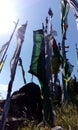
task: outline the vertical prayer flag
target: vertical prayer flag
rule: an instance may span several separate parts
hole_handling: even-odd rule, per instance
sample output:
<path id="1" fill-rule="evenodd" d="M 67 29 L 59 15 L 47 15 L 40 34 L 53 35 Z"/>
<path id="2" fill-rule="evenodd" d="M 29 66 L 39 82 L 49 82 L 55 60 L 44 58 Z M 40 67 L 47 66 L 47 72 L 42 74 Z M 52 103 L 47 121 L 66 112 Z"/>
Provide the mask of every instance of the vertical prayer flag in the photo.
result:
<path id="1" fill-rule="evenodd" d="M 52 58 L 51 62 L 52 68 L 52 73 L 54 74 L 59 72 L 59 70 L 61 63 L 61 57 L 59 49 L 56 41 L 54 37 L 53 37 L 51 41 L 52 49 L 53 50 L 52 53 Z"/>
<path id="2" fill-rule="evenodd" d="M 29 72 L 34 75 L 38 77 L 38 79 L 42 81 L 43 83 L 45 81 L 44 76 L 45 76 L 44 71 L 45 73 L 44 67 L 45 69 L 45 49 L 44 36 L 42 28 L 41 30 L 37 30 L 33 32 L 33 43 L 34 41 L 32 56 L 30 68 Z"/>
<path id="3" fill-rule="evenodd" d="M 5 126 L 6 120 L 8 113 L 10 105 L 10 98 L 12 86 L 14 79 L 16 71 L 16 69 L 17 65 L 21 50 L 22 44 L 24 40 L 25 33 L 27 25 L 27 21 L 26 24 L 20 26 L 17 31 L 17 46 L 13 56 L 10 63 L 11 73 L 11 77 L 10 81 L 8 85 L 8 91 L 6 100 L 4 106 L 4 110 L 2 118 L 1 123 L 0 129 L 3 130 L 5 130 Z"/>
<path id="4" fill-rule="evenodd" d="M 66 57 L 65 48 L 64 49 L 65 45 L 65 41 L 67 38 L 66 39 L 66 34 L 68 26 L 68 19 L 67 19 L 69 11 L 69 7 L 70 7 L 68 2 L 65 0 L 60 0 L 61 14 L 61 23 L 62 37 L 62 44 L 61 42 L 62 46 L 61 44 L 62 48 L 62 58 L 63 56 L 62 62 L 62 69 L 64 74 L 65 70 L 64 65 L 64 60 L 63 59 L 67 58 Z M 67 101 L 68 100 L 68 96 L 66 95 L 68 95 L 66 91 L 66 86 L 64 78 L 64 76 L 62 73 L 62 83 L 64 95 L 63 97 L 65 98 L 61 100 L 63 100 Z"/>
<path id="5" fill-rule="evenodd" d="M 2 46 L 0 50 L 0 67 L 1 65 L 0 73 L 2 69 L 5 61 L 6 59 L 6 54 L 8 49 L 13 36 L 19 21 L 19 19 L 18 19 L 16 24 L 15 25 L 14 29 L 12 33 L 8 42 L 7 42 L 3 45 Z"/>
<path id="6" fill-rule="evenodd" d="M 66 33 L 68 26 L 67 16 L 69 11 L 69 5 L 67 1 L 65 0 L 60 0 L 61 12 L 61 25 L 63 38 L 66 39 Z"/>
<path id="7" fill-rule="evenodd" d="M 49 85 L 51 80 L 52 80 L 52 77 L 51 66 L 52 52 L 52 48 L 51 43 L 52 35 L 48 35 L 44 37 L 45 45 L 45 65 L 46 79 L 48 85 Z"/>
<path id="8" fill-rule="evenodd" d="M 47 62 L 46 64 L 46 58 L 50 58 L 46 56 L 49 56 L 47 55 L 48 53 L 45 55 L 45 47 L 44 33 L 42 29 L 39 30 L 37 30 L 33 32 L 33 38 L 34 42 L 32 56 L 30 68 L 29 72 L 34 75 L 39 79 L 41 86 L 43 98 L 43 112 L 44 110 L 43 114 L 44 120 L 45 121 L 51 125 L 52 126 L 54 122 L 54 119 L 53 106 L 52 102 L 50 98 L 50 89 L 46 78 L 47 78 L 46 66 Z M 46 50 L 46 51 L 50 51 L 48 50 Z M 49 44 L 48 42 L 47 44 Z"/>
<path id="9" fill-rule="evenodd" d="M 16 70 L 17 65 L 19 58 L 22 46 L 24 39 L 26 29 L 27 25 L 27 21 L 26 24 L 20 26 L 17 30 L 16 36 L 17 38 L 17 46 L 13 56 L 10 63 L 11 73 L 11 80 L 14 80 L 14 78 Z"/>

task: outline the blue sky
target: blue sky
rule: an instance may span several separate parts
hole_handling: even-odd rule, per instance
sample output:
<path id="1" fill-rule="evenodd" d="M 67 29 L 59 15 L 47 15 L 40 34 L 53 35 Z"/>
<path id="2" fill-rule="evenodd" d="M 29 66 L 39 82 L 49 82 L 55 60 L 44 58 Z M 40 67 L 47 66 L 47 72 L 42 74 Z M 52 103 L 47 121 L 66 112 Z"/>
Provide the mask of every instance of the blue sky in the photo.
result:
<path id="1" fill-rule="evenodd" d="M 0 0 L 0 12 L 3 12 L 1 13 L 0 14 L 0 47 L 6 42 L 8 41 L 14 27 L 14 25 L 13 21 L 17 21 L 18 17 L 19 19 L 19 25 L 22 24 L 24 24 L 28 19 L 28 24 L 27 29 L 25 34 L 25 38 L 21 51 L 21 56 L 23 64 L 25 71 L 25 76 L 28 84 L 31 80 L 31 74 L 28 73 L 29 68 L 31 61 L 32 52 L 33 44 L 33 30 L 36 30 L 42 28 L 42 22 L 46 22 L 45 21 L 46 16 L 48 16 L 48 9 L 51 8 L 53 12 L 53 18 L 52 20 L 53 30 L 56 30 L 58 35 L 55 37 L 57 42 L 61 42 L 62 41 L 61 36 L 61 32 L 60 13 L 60 0 Z M 66 45 L 68 45 L 70 46 L 69 51 L 67 54 L 67 58 L 69 59 L 70 63 L 74 65 L 75 66 L 72 75 L 74 75 L 75 73 L 76 77 L 78 75 L 77 70 L 77 62 L 76 57 L 75 44 L 78 43 L 78 33 L 76 28 L 76 24 L 74 14 L 73 8 L 72 10 L 71 7 L 68 16 L 68 25 L 67 36 Z M 9 47 L 7 54 L 7 58 L 5 64 L 1 73 L 0 74 L 0 95 L 1 93 L 3 97 L 5 97 L 7 92 L 7 88 L 10 78 L 10 61 L 13 55 L 17 43 L 15 33 Z M 17 90 L 24 85 L 21 70 L 21 69 L 18 65 L 17 69 L 14 82 L 13 85 L 12 92 L 16 90 Z M 38 81 L 34 76 L 34 82 L 37 83 L 38 83 Z"/>

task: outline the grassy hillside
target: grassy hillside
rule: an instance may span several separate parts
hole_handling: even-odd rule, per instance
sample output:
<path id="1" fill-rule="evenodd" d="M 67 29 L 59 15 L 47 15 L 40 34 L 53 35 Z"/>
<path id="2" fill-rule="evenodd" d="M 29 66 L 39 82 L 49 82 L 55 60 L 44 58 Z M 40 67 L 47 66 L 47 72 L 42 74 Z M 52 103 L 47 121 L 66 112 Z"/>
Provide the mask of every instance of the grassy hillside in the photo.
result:
<path id="1" fill-rule="evenodd" d="M 63 126 L 61 127 L 65 130 L 78 130 L 78 110 L 76 106 L 71 104 L 69 104 L 61 108 L 56 107 L 56 116 L 57 114 L 56 122 L 56 127 L 58 125 Z M 18 126 L 17 130 L 51 130 L 51 129 L 47 124 L 46 126 L 42 125 L 38 127 L 38 123 L 37 125 L 36 121 L 30 121 L 32 122 L 28 121 L 24 121 L 26 122 L 23 122 L 22 126 L 18 127 L 20 126 Z"/>
<path id="2" fill-rule="evenodd" d="M 63 108 L 62 109 L 58 109 L 56 110 L 57 116 L 56 124 L 59 125 L 61 125 L 64 129 L 65 130 L 78 130 L 78 108 L 74 105 L 70 104 L 68 105 L 67 105 Z"/>

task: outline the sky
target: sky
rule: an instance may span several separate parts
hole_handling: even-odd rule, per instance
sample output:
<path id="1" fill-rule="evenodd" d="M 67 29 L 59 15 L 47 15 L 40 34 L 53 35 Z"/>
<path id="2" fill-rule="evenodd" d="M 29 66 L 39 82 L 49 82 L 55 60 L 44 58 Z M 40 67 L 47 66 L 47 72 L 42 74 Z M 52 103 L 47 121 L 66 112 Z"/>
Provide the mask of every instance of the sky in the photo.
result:
<path id="1" fill-rule="evenodd" d="M 22 47 L 20 56 L 21 56 L 25 72 L 25 77 L 28 84 L 31 80 L 31 77 L 32 75 L 28 73 L 29 68 L 30 66 L 32 53 L 33 45 L 33 31 L 36 30 L 41 29 L 42 27 L 42 23 L 45 23 L 45 19 L 48 15 L 48 9 L 51 8 L 53 12 L 53 16 L 52 21 L 53 30 L 56 30 L 58 35 L 56 36 L 55 37 L 56 41 L 61 43 L 62 40 L 61 35 L 62 37 L 61 30 L 60 11 L 60 0 L 0 0 L 0 47 L 9 40 L 11 34 L 14 28 L 14 21 L 17 22 L 18 17 L 19 19 L 19 24 L 17 25 L 24 24 L 27 20 L 28 22 L 28 24 L 25 35 L 25 39 Z M 67 36 L 66 45 L 68 45 L 70 46 L 67 53 L 67 58 L 69 59 L 70 63 L 74 65 L 72 76 L 75 74 L 77 78 L 78 75 L 77 70 L 78 65 L 77 64 L 76 54 L 75 47 L 76 46 L 74 45 L 78 43 L 78 32 L 76 28 L 76 23 L 74 15 L 74 12 L 72 8 L 70 8 L 68 16 L 68 25 Z M 7 58 L 5 64 L 1 73 L 0 74 L 0 95 L 4 98 L 6 97 L 7 91 L 7 87 L 10 80 L 10 61 L 13 55 L 16 48 L 17 43 L 16 38 L 16 34 L 14 34 L 11 43 L 7 52 Z M 21 69 L 18 65 L 17 68 L 16 73 L 12 88 L 12 93 L 15 91 L 20 89 L 24 84 L 22 76 Z M 39 83 L 36 77 L 34 77 L 33 81 L 38 84 L 40 84 Z"/>

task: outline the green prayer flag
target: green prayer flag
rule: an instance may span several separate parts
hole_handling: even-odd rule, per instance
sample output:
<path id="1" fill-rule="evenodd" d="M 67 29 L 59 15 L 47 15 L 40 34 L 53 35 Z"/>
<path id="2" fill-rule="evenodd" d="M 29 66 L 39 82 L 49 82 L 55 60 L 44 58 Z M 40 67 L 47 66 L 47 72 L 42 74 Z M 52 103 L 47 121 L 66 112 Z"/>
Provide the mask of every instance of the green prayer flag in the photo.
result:
<path id="1" fill-rule="evenodd" d="M 38 78 L 41 85 L 42 92 L 43 98 L 43 113 L 44 121 L 48 123 L 49 125 L 53 126 L 54 121 L 55 117 L 54 119 L 54 115 L 53 111 L 54 113 L 52 101 L 50 97 L 50 89 L 48 85 L 46 78 L 47 79 L 46 73 L 47 75 L 46 70 L 46 66 L 45 68 L 46 64 L 45 49 L 45 42 L 44 33 L 42 29 L 39 30 L 33 31 L 33 42 L 34 42 L 32 55 L 30 68 L 29 73 L 33 74 L 34 75 Z"/>
<path id="2" fill-rule="evenodd" d="M 45 49 L 44 36 L 42 28 L 41 30 L 39 30 L 33 31 L 33 39 L 34 43 L 32 55 L 31 63 L 29 72 L 37 77 L 39 77 L 37 78 L 43 82 L 44 82 L 45 78 L 44 79 L 45 76 Z"/>

